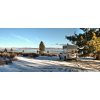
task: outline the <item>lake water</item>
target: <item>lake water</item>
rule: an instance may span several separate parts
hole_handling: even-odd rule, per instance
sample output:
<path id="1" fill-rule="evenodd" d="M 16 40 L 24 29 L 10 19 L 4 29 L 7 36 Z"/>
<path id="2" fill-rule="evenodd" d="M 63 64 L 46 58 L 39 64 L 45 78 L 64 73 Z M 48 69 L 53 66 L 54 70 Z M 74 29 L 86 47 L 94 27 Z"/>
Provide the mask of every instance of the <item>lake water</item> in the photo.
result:
<path id="1" fill-rule="evenodd" d="M 13 51 L 19 52 L 23 52 L 24 51 L 26 53 L 37 53 L 37 50 L 39 49 L 18 49 Z M 49 51 L 49 53 L 58 53 L 62 52 L 62 48 L 56 48 L 58 49 L 54 48 L 56 49 L 48 48 L 46 48 L 45 52 Z"/>

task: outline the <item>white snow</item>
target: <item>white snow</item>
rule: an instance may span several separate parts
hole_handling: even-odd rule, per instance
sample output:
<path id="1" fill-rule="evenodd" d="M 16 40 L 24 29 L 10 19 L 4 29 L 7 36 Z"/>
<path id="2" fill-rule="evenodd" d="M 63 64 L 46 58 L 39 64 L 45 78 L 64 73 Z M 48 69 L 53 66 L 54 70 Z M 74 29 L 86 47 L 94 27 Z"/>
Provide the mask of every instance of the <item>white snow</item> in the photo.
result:
<path id="1" fill-rule="evenodd" d="M 95 70 L 90 68 L 86 68 L 88 69 L 82 67 L 82 65 L 80 68 L 79 64 L 71 62 L 60 61 L 58 60 L 59 58 L 55 56 L 56 57 L 39 56 L 41 57 L 34 58 L 36 59 L 31 58 L 19 57 L 15 57 L 19 60 L 18 61 L 14 61 L 13 64 L 8 65 L 0 66 L 0 71 L 3 72 L 75 72 L 86 71 L 84 72 L 89 71 L 97 71 Z"/>
<path id="2" fill-rule="evenodd" d="M 94 60 L 96 58 L 92 57 L 82 57 L 79 59 L 86 61 L 90 60 Z"/>

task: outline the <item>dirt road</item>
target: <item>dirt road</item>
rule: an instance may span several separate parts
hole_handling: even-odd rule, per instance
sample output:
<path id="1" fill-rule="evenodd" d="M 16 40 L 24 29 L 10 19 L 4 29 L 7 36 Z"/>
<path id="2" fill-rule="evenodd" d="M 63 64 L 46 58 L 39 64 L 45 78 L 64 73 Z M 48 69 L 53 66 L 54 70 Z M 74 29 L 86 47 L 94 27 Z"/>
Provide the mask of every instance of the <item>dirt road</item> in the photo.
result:
<path id="1" fill-rule="evenodd" d="M 21 57 L 17 57 L 18 60 L 13 62 L 13 64 L 8 65 L 0 66 L 0 71 L 3 72 L 90 72 L 99 71 L 100 69 L 100 62 L 99 65 L 96 66 L 93 62 L 92 64 L 92 61 L 88 62 L 90 61 L 77 61 L 79 62 L 71 61 L 66 62 L 64 61 L 56 61 L 59 59 L 55 58 L 51 58 L 43 57 L 42 58 L 40 57 L 36 59 L 33 59 Z M 95 62 L 96 64 L 98 63 L 96 62 Z"/>

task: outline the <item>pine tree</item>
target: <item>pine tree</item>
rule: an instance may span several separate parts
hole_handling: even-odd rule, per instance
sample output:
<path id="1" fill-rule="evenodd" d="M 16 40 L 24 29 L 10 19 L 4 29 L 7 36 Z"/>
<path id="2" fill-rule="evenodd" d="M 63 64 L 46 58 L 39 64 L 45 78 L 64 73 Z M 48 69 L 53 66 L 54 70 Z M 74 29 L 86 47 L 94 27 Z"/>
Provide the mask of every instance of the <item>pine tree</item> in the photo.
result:
<path id="1" fill-rule="evenodd" d="M 13 49 L 11 47 L 10 52 L 13 52 Z"/>
<path id="2" fill-rule="evenodd" d="M 24 53 L 24 50 L 22 50 L 22 53 Z"/>
<path id="3" fill-rule="evenodd" d="M 45 46 L 42 40 L 39 45 L 39 48 L 40 54 L 43 54 L 45 50 Z"/>
<path id="4" fill-rule="evenodd" d="M 5 47 L 4 52 L 7 52 L 7 49 Z"/>
<path id="5" fill-rule="evenodd" d="M 84 33 L 82 34 L 75 35 L 77 34 L 75 34 L 71 36 L 66 36 L 67 39 L 71 41 L 71 42 L 76 44 L 77 46 L 78 44 L 78 47 L 82 48 L 81 47 L 84 49 L 82 51 L 85 53 L 90 53 L 96 51 L 94 52 L 99 51 L 99 47 L 98 44 L 100 43 L 99 38 L 100 40 L 100 29 L 98 28 L 81 28 L 81 31 L 82 29 Z"/>
<path id="6" fill-rule="evenodd" d="M 100 37 L 97 37 L 95 33 L 93 31 L 93 35 L 91 40 L 87 42 L 87 43 L 89 47 L 89 49 L 91 49 L 95 52 L 99 52 L 100 50 Z"/>

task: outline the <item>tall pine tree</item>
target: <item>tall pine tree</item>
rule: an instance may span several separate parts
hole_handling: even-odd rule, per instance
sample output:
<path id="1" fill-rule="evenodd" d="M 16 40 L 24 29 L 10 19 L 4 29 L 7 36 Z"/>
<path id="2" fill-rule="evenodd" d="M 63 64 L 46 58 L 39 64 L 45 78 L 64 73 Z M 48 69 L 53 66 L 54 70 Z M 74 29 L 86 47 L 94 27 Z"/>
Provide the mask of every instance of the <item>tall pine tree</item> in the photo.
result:
<path id="1" fill-rule="evenodd" d="M 84 33 L 82 34 L 77 34 L 79 35 L 75 34 L 71 36 L 66 36 L 66 38 L 76 45 L 78 45 L 80 48 L 83 47 L 82 52 L 83 50 L 84 54 L 93 52 L 94 50 L 96 52 L 100 50 L 98 44 L 99 46 L 100 40 L 99 42 L 100 38 L 100 28 L 81 28 L 79 29 L 83 30 Z"/>
<path id="2" fill-rule="evenodd" d="M 88 44 L 90 51 L 94 52 L 92 51 L 96 52 L 99 52 L 100 50 L 100 37 L 97 37 L 95 33 L 93 31 L 93 35 L 91 40 L 86 43 Z"/>
<path id="3" fill-rule="evenodd" d="M 45 46 L 42 40 L 39 45 L 39 50 L 40 54 L 43 54 L 45 50 Z"/>

